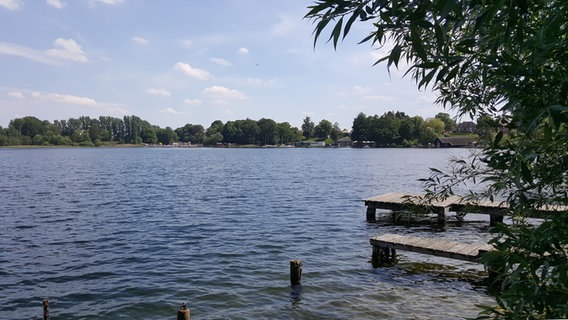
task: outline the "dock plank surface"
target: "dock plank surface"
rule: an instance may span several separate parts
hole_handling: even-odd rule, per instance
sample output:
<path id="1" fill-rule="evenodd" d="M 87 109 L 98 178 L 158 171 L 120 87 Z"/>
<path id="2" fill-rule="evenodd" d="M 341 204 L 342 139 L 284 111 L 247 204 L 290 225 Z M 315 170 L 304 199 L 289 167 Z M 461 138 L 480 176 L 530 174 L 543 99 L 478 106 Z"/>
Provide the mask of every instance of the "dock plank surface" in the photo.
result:
<path id="1" fill-rule="evenodd" d="M 422 195 L 409 194 L 397 192 L 393 192 L 364 199 L 364 202 L 367 207 L 367 217 L 370 221 L 375 219 L 376 209 L 399 211 L 409 210 L 413 207 L 419 207 L 425 209 L 429 208 L 438 215 L 438 220 L 441 222 L 445 221 L 446 215 L 450 212 L 459 212 L 464 213 L 470 209 L 472 213 L 489 214 L 491 223 L 498 222 L 502 222 L 504 216 L 508 214 L 508 203 L 501 201 L 470 201 L 458 196 L 451 196 L 443 200 L 429 199 Z M 528 217 L 535 218 L 545 218 L 546 216 L 556 212 L 568 211 L 568 206 L 564 205 L 545 205 L 534 210 Z"/>
<path id="2" fill-rule="evenodd" d="M 377 247 L 394 249 L 407 251 L 461 260 L 473 262 L 479 262 L 480 254 L 487 251 L 493 250 L 493 246 L 486 244 L 468 244 L 445 240 L 440 240 L 411 236 L 392 234 L 384 234 L 370 239 L 370 244 Z"/>

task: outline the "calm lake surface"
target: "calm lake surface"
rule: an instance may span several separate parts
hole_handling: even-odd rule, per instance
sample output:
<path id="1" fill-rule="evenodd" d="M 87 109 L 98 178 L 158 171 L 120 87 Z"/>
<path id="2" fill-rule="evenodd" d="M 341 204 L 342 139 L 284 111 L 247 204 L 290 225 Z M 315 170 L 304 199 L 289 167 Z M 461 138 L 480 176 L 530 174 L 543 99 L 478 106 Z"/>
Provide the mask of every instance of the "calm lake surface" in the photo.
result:
<path id="1" fill-rule="evenodd" d="M 443 168 L 452 155 L 468 155 L 468 150 L 416 149 L 272 149 L 49 148 L 45 149 L 0 149 L 0 319 L 40 319 L 42 315 L 41 299 L 50 298 L 51 319 L 175 319 L 180 304 L 187 301 L 193 319 L 455 319 L 477 316 L 477 304 L 492 304 L 494 299 L 485 292 L 480 265 L 399 251 L 401 262 L 395 267 L 374 269 L 370 263 L 371 249 L 369 238 L 377 234 L 394 232 L 480 243 L 489 239 L 487 218 L 470 217 L 464 225 L 451 224 L 443 231 L 433 225 L 409 226 L 394 225 L 386 219 L 372 223 L 365 220 L 364 198 L 393 191 L 420 192 L 421 186 L 417 179 L 427 177 L 429 167 Z M 289 282 L 289 262 L 292 258 L 303 260 L 302 287 L 293 289 Z"/>

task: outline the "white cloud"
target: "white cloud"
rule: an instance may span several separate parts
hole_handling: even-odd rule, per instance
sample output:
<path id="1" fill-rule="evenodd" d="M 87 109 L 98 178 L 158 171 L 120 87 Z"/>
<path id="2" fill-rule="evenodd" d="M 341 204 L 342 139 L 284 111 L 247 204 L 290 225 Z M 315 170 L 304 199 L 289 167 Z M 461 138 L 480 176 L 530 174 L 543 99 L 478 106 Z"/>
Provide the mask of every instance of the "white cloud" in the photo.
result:
<path id="1" fill-rule="evenodd" d="M 150 42 L 146 39 L 141 37 L 135 36 L 130 39 L 137 43 L 143 45 L 148 45 L 149 43 Z"/>
<path id="2" fill-rule="evenodd" d="M 44 53 L 39 51 L 28 48 L 14 44 L 0 42 L 0 54 L 17 56 L 21 57 L 37 62 L 49 64 L 56 64 L 55 62 L 47 58 Z"/>
<path id="3" fill-rule="evenodd" d="M 168 107 L 164 109 L 159 112 L 166 113 L 176 115 L 181 114 L 185 114 L 185 112 L 180 112 L 174 109 L 175 108 Z"/>
<path id="4" fill-rule="evenodd" d="M 271 79 L 251 78 L 246 78 L 242 79 L 237 79 L 235 82 L 241 85 L 251 86 L 256 87 L 273 87 L 277 85 L 278 81 L 275 79 Z"/>
<path id="5" fill-rule="evenodd" d="M 50 56 L 81 62 L 87 62 L 88 60 L 87 56 L 82 50 L 80 45 L 72 39 L 67 39 L 59 38 L 54 41 L 54 46 L 57 48 L 47 50 L 45 53 Z"/>
<path id="6" fill-rule="evenodd" d="M 232 65 L 230 61 L 220 58 L 210 58 L 209 60 L 219 65 L 224 66 L 230 66 Z"/>
<path id="7" fill-rule="evenodd" d="M 202 101 L 198 99 L 187 99 L 187 98 L 183 100 L 183 103 L 189 105 L 198 105 L 202 103 Z"/>
<path id="8" fill-rule="evenodd" d="M 238 49 L 237 52 L 237 53 L 241 55 L 245 55 L 249 54 L 249 50 L 247 49 L 248 48 L 242 47 Z"/>
<path id="9" fill-rule="evenodd" d="M 183 47 L 191 47 L 193 43 L 191 40 L 187 39 L 183 39 L 179 41 L 179 44 Z"/>
<path id="10" fill-rule="evenodd" d="M 0 6 L 5 8 L 9 10 L 17 10 L 19 9 L 21 5 L 21 1 L 17 0 L 0 0 Z"/>
<path id="11" fill-rule="evenodd" d="M 298 22 L 298 19 L 295 15 L 294 17 L 290 16 L 281 15 L 278 22 L 270 30 L 272 35 L 279 36 L 295 36 L 300 25 Z"/>
<path id="12" fill-rule="evenodd" d="M 58 9 L 62 9 L 64 7 L 64 3 L 60 0 L 46 0 L 46 2 L 48 5 Z"/>
<path id="13" fill-rule="evenodd" d="M 187 75 L 200 80 L 206 80 L 211 78 L 211 77 L 210 73 L 204 70 L 196 68 L 194 68 L 190 65 L 185 63 L 178 62 L 174 67 L 174 70 L 177 70 L 182 72 Z"/>
<path id="14" fill-rule="evenodd" d="M 213 86 L 208 88 L 204 89 L 202 93 L 207 96 L 210 97 L 218 99 L 247 99 L 247 98 L 244 94 L 239 91 L 220 86 Z"/>
<path id="15" fill-rule="evenodd" d="M 90 0 L 91 5 L 93 5 L 97 3 L 101 3 L 110 5 L 114 5 L 123 2 L 123 0 Z"/>
<path id="16" fill-rule="evenodd" d="M 39 100 L 59 103 L 77 105 L 95 106 L 97 104 L 96 100 L 88 97 L 83 97 L 71 95 L 60 94 L 52 93 L 44 94 L 37 92 L 32 92 L 31 95 L 34 98 Z"/>
<path id="17" fill-rule="evenodd" d="M 390 96 L 376 95 L 367 95 L 362 97 L 362 100 L 365 101 L 385 102 L 389 102 L 396 101 L 396 99 L 395 98 Z"/>
<path id="18" fill-rule="evenodd" d="M 16 91 L 10 91 L 12 92 L 8 92 L 8 96 L 15 98 L 17 98 L 22 99 L 24 96 L 22 92 Z"/>
<path id="19" fill-rule="evenodd" d="M 354 86 L 353 89 L 356 94 L 361 95 L 368 95 L 372 93 L 373 91 L 374 90 L 370 87 Z"/>
<path id="20" fill-rule="evenodd" d="M 146 90 L 147 92 L 148 93 L 152 95 L 165 96 L 170 96 L 171 94 L 168 90 L 164 89 L 152 88 L 150 88 Z"/>

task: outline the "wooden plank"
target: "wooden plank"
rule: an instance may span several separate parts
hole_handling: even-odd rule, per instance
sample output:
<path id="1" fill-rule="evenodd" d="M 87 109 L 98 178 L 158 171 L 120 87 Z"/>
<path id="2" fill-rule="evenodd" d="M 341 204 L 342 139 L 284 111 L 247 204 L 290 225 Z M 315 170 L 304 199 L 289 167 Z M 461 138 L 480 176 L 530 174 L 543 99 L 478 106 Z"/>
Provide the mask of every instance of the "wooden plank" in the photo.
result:
<path id="1" fill-rule="evenodd" d="M 448 211 L 461 212 L 473 207 L 482 214 L 487 214 L 493 216 L 501 216 L 505 215 L 508 208 L 508 203 L 495 201 L 486 201 L 470 202 L 459 196 L 452 196 L 442 201 L 435 200 L 431 201 L 426 200 L 425 196 L 421 195 L 410 194 L 395 192 L 384 194 L 364 199 L 365 204 L 368 208 L 390 210 L 399 210 L 408 209 L 409 205 L 413 205 L 424 208 L 432 208 L 436 212 Z M 536 209 L 530 217 L 541 218 L 552 213 L 557 212 L 568 211 L 568 206 L 564 205 L 545 205 Z"/>
<path id="2" fill-rule="evenodd" d="M 424 238 L 412 236 L 406 236 L 394 234 L 386 234 L 374 237 L 370 241 L 373 246 L 390 248 L 443 257 L 468 261 L 477 262 L 480 256 L 480 251 L 487 251 L 492 250 L 492 247 L 486 244 L 467 244 L 453 241 L 439 240 L 428 238 Z"/>

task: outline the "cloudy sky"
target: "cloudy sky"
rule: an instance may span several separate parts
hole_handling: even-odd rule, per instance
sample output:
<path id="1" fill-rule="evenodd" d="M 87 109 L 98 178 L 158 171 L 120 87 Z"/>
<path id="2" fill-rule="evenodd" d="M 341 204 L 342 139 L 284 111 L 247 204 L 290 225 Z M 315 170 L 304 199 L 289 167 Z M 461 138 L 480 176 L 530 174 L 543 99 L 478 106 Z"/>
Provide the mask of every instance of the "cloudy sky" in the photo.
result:
<path id="1" fill-rule="evenodd" d="M 269 118 L 299 127 L 307 115 L 316 123 L 323 119 L 339 123 L 342 128 L 350 128 L 357 114 L 380 115 L 390 110 L 403 111 L 410 115 L 430 117 L 445 110 L 433 104 L 434 94 L 427 91 L 419 92 L 409 78 L 402 78 L 402 71 L 388 74 L 384 65 L 371 66 L 382 53 L 365 44 L 356 44 L 370 30 L 368 25 L 358 25 L 335 52 L 331 44 L 319 43 L 314 49 L 312 36 L 313 22 L 303 19 L 312 0 L 226 0 L 206 1 L 166 0 L 0 0 L 0 126 L 6 127 L 11 119 L 30 115 L 49 121 L 87 116 L 93 117 L 135 115 L 156 125 L 175 128 L 188 124 L 202 124 L 206 129 L 214 121 Z"/>

